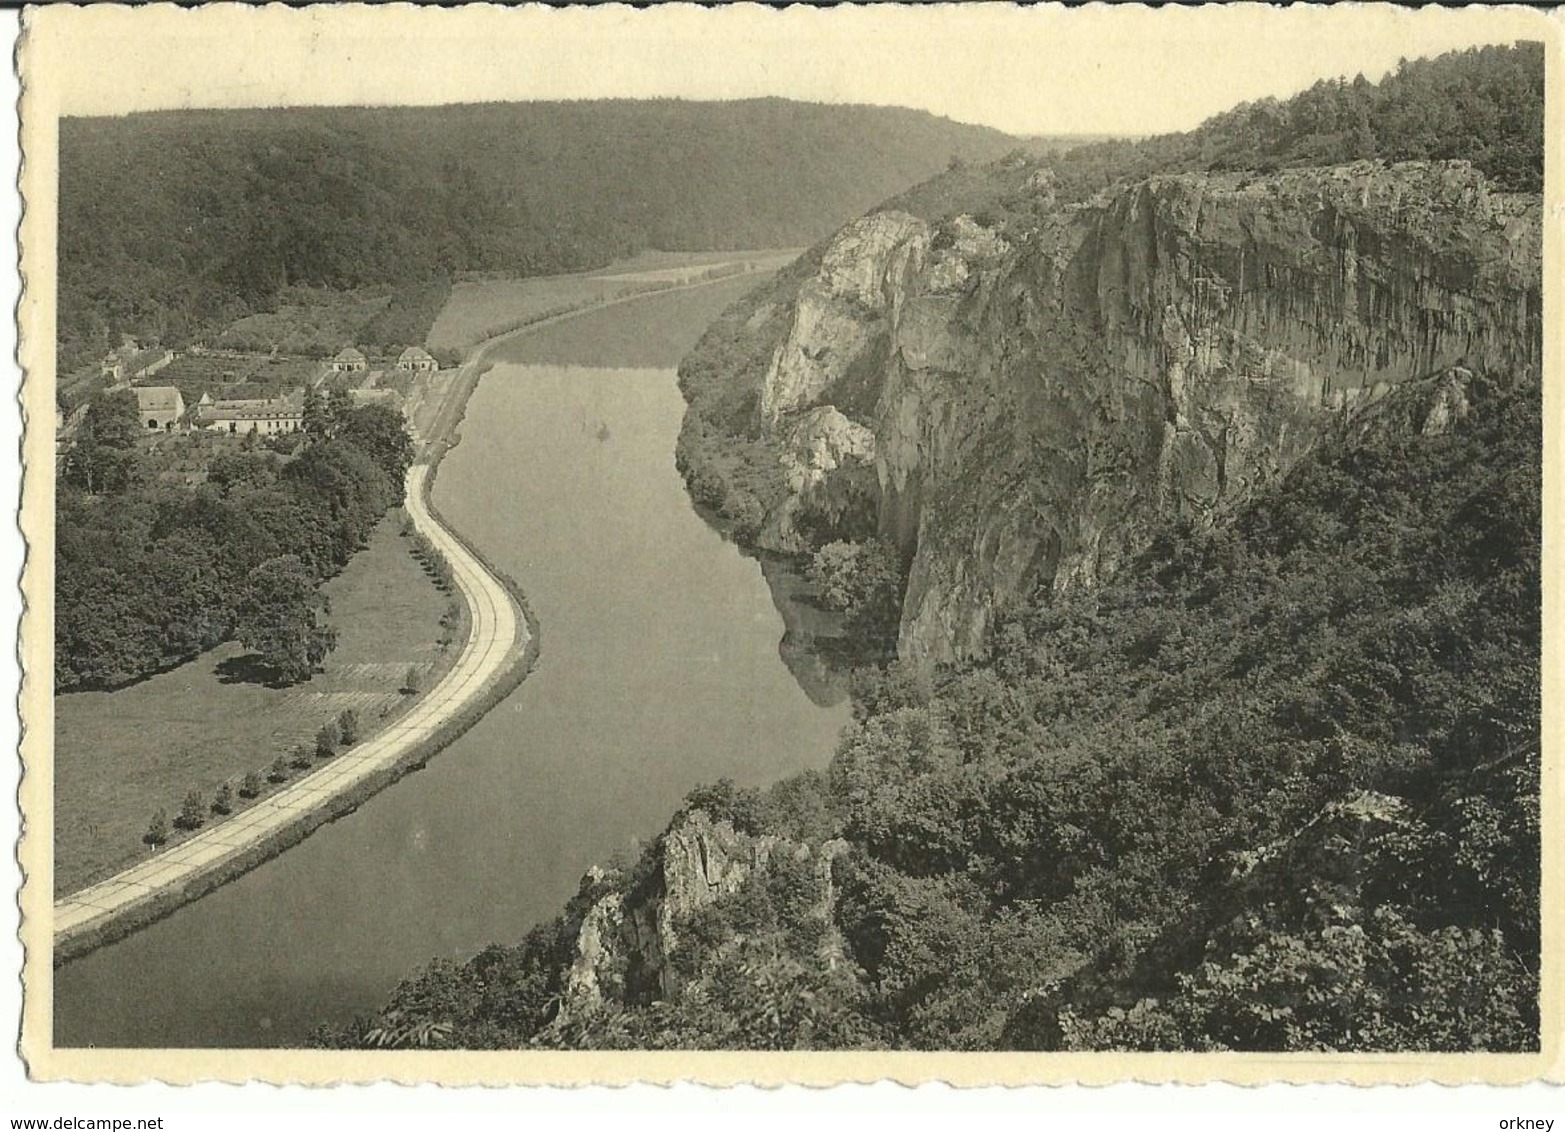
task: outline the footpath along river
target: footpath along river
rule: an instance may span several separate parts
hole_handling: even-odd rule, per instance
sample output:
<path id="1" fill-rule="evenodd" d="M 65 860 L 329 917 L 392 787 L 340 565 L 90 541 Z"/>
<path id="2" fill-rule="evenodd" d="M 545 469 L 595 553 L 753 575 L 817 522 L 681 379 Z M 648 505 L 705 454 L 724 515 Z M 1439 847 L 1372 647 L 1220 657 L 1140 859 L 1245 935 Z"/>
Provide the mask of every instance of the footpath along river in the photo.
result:
<path id="1" fill-rule="evenodd" d="M 504 344 L 469 402 L 460 442 L 442 464 L 433 497 L 449 524 L 522 585 L 540 622 L 541 663 L 519 689 L 429 764 L 279 857 L 130 937 L 55 971 L 56 1046 L 191 1047 L 297 1046 L 314 1026 L 374 1010 L 401 979 L 434 957 L 465 958 L 489 942 L 518 940 L 531 925 L 558 912 L 586 868 L 655 835 L 691 786 L 725 776 L 757 785 L 827 761 L 847 706 L 817 707 L 791 677 L 778 652 L 784 626 L 758 565 L 724 542 L 694 514 L 672 460 L 683 408 L 672 367 L 714 315 L 752 279 L 608 307 Z"/>

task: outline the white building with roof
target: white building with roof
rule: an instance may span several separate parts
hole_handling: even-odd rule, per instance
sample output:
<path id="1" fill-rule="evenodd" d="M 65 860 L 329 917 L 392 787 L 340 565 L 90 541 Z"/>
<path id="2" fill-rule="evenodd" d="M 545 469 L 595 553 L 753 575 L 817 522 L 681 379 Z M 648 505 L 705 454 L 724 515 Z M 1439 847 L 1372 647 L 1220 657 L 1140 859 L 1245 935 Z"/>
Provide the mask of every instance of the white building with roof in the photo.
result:
<path id="1" fill-rule="evenodd" d="M 330 362 L 332 373 L 341 373 L 364 372 L 368 367 L 368 362 L 364 354 L 356 348 L 350 346 L 345 348 Z"/>
<path id="2" fill-rule="evenodd" d="M 406 348 L 399 357 L 395 365 L 398 370 L 418 372 L 433 372 L 439 369 L 439 365 L 435 358 L 420 346 L 414 345 Z"/>
<path id="3" fill-rule="evenodd" d="M 141 386 L 134 388 L 138 411 L 143 426 L 149 429 L 171 429 L 185 414 L 185 406 L 180 389 L 172 386 Z"/>

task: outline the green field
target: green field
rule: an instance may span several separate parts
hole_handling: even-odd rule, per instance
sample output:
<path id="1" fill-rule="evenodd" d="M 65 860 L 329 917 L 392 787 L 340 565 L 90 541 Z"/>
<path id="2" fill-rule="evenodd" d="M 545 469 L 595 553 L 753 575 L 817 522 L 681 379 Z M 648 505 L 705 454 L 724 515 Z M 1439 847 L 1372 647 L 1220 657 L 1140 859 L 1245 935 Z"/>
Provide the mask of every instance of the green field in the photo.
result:
<path id="1" fill-rule="evenodd" d="M 208 798 L 220 784 L 266 768 L 296 743 L 311 741 L 316 730 L 348 707 L 358 712 L 366 739 L 411 700 L 399 692 L 411 664 L 432 666 L 426 689 L 458 645 L 443 652 L 437 644 L 447 601 L 414 560 L 399 533 L 403 513 L 393 509 L 341 575 L 322 588 L 332 602 L 331 622 L 339 629 L 339 643 L 322 672 L 303 685 L 281 689 L 224 680 L 223 665 L 247 651 L 235 643 L 226 644 L 182 666 L 117 691 L 76 693 L 55 698 L 55 892 L 70 893 L 137 861 L 151 851 L 140 842 L 155 809 L 164 808 L 172 820 L 187 790 L 198 789 Z"/>
<path id="2" fill-rule="evenodd" d="M 567 320 L 498 345 L 489 357 L 496 362 L 574 365 L 601 367 L 675 367 L 707 325 L 726 307 L 771 276 L 759 271 L 704 286 L 654 295 L 617 307 L 600 318 L 590 314 Z"/>
<path id="3" fill-rule="evenodd" d="M 752 265 L 762 270 L 774 269 L 794 257 L 794 251 L 675 253 L 649 251 L 591 273 L 520 279 L 502 279 L 459 282 L 453 286 L 451 297 L 430 331 L 429 348 L 463 350 L 493 336 L 548 317 L 623 296 L 662 289 L 685 282 L 692 273 L 734 265 Z"/>

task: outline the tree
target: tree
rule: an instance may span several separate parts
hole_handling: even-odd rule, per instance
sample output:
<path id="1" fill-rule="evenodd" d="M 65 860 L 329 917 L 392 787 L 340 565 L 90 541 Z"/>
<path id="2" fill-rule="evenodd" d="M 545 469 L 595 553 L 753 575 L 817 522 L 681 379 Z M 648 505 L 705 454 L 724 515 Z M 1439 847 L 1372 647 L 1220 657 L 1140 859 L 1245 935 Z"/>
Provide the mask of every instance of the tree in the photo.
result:
<path id="1" fill-rule="evenodd" d="M 320 393 L 317 387 L 312 385 L 306 389 L 303 410 L 302 427 L 308 438 L 313 442 L 331 439 L 335 432 L 336 423 L 327 400 Z"/>
<path id="2" fill-rule="evenodd" d="M 350 747 L 356 744 L 359 738 L 359 718 L 357 712 L 350 708 L 340 713 L 336 724 L 339 734 L 340 741 L 344 747 Z"/>
<path id="3" fill-rule="evenodd" d="M 218 789 L 211 803 L 211 812 L 217 815 L 224 816 L 232 814 L 234 792 L 232 786 L 225 781 Z"/>
<path id="4" fill-rule="evenodd" d="M 340 732 L 336 723 L 328 722 L 318 729 L 315 739 L 315 752 L 318 758 L 328 758 L 334 755 L 341 738 Z"/>
<path id="5" fill-rule="evenodd" d="M 286 755 L 279 755 L 272 764 L 267 776 L 272 783 L 283 783 L 289 776 L 290 764 Z"/>
<path id="6" fill-rule="evenodd" d="M 307 770 L 313 767 L 312 748 L 309 744 L 299 743 L 293 749 L 289 764 L 293 769 Z"/>
<path id="7" fill-rule="evenodd" d="M 177 827 L 188 831 L 192 831 L 199 828 L 205 823 L 207 810 L 205 799 L 199 790 L 192 789 L 185 797 L 174 823 Z"/>
<path id="8" fill-rule="evenodd" d="M 407 670 L 401 691 L 409 695 L 416 694 L 422 690 L 423 684 L 423 668 L 418 665 L 411 665 Z"/>
<path id="9" fill-rule="evenodd" d="M 239 796 L 246 799 L 253 799 L 261 793 L 263 788 L 263 780 L 261 774 L 252 770 L 245 775 L 238 790 Z"/>
<path id="10" fill-rule="evenodd" d="M 101 394 L 89 404 L 65 463 L 64 474 L 67 481 L 91 494 L 119 494 L 133 486 L 137 477 L 136 443 L 141 433 L 139 412 L 135 397 L 128 389 Z"/>
<path id="11" fill-rule="evenodd" d="M 808 569 L 808 577 L 818 588 L 823 604 L 844 614 L 846 627 L 861 643 L 881 648 L 897 629 L 904 583 L 898 557 L 894 549 L 879 539 L 867 543 L 831 542 L 815 553 Z"/>
<path id="12" fill-rule="evenodd" d="M 328 604 L 316 591 L 314 579 L 296 555 L 283 555 L 263 562 L 248 574 L 244 596 L 236 609 L 235 633 L 242 644 L 257 651 L 282 683 L 296 683 L 309 677 L 322 663 L 336 643 L 336 632 L 324 619 Z"/>
<path id="13" fill-rule="evenodd" d="M 170 835 L 169 821 L 165 810 L 159 808 L 154 814 L 148 829 L 143 838 L 144 843 L 156 848 L 166 843 Z"/>
<path id="14" fill-rule="evenodd" d="M 381 405 L 369 405 L 347 412 L 340 436 L 369 455 L 383 471 L 391 484 L 400 485 L 413 458 L 413 445 L 401 413 Z"/>

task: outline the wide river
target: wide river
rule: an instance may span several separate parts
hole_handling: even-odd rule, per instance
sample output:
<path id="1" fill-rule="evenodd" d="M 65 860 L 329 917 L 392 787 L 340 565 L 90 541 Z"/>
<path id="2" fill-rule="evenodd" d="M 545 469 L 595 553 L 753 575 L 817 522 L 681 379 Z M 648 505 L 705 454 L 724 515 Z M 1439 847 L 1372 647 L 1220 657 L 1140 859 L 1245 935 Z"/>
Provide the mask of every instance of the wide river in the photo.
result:
<path id="1" fill-rule="evenodd" d="M 791 677 L 778 652 L 784 626 L 758 564 L 723 541 L 694 514 L 672 460 L 683 408 L 672 366 L 705 324 L 749 279 L 604 309 L 506 345 L 470 400 L 460 442 L 441 467 L 434 498 L 447 519 L 523 585 L 541 624 L 541 663 L 517 691 L 428 765 L 274 860 L 142 931 L 59 969 L 54 980 L 56 1046 L 271 1046 L 296 1044 L 317 1025 L 372 1011 L 405 976 L 435 957 L 466 958 L 491 941 L 517 942 L 533 923 L 557 914 L 589 865 L 628 853 L 658 833 L 689 788 L 724 776 L 757 785 L 826 761 L 847 715 L 846 706 L 818 707 Z"/>

